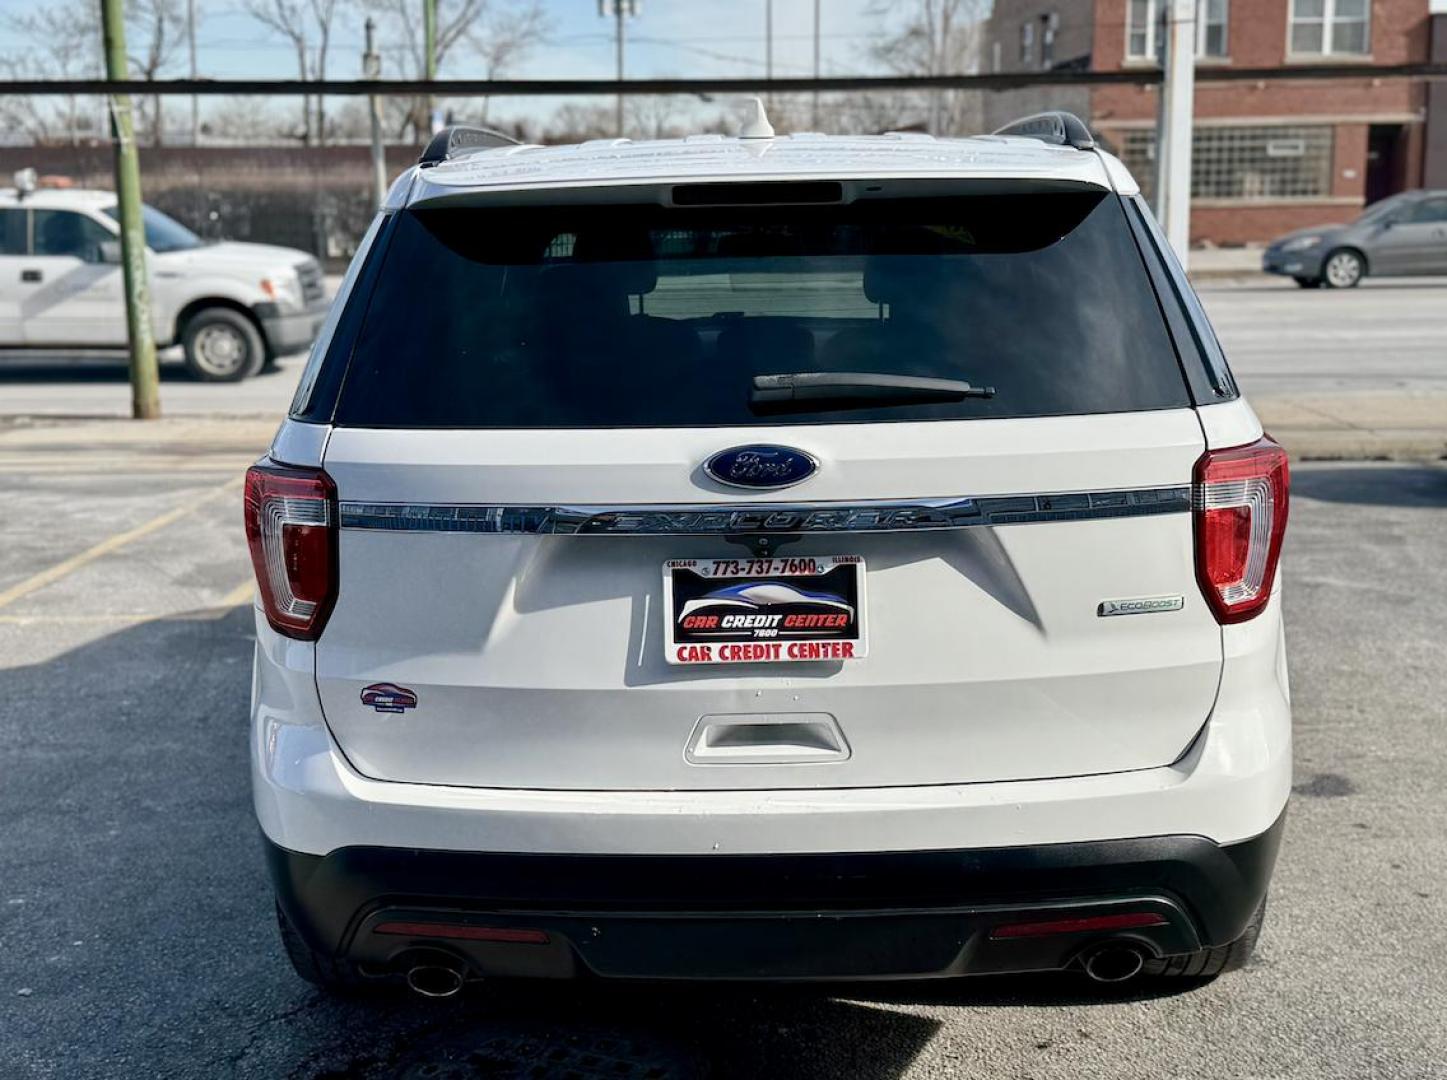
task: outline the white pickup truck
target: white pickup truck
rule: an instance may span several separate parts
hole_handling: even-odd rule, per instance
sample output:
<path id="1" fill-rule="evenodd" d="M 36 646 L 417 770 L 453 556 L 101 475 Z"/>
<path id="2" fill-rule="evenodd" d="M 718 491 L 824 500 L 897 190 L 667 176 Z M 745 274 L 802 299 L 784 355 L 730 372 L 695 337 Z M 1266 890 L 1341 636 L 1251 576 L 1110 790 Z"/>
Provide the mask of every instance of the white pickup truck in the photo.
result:
<path id="1" fill-rule="evenodd" d="M 328 310 L 320 266 L 313 256 L 296 249 L 242 242 L 207 242 L 156 209 L 145 206 L 144 219 L 154 333 L 159 346 L 182 345 L 186 365 L 195 377 L 210 381 L 237 381 L 254 374 L 276 357 L 309 348 Z M 116 195 L 111 191 L 35 186 L 33 176 L 18 174 L 16 187 L 0 189 L 0 350 L 87 355 L 127 346 Z"/>

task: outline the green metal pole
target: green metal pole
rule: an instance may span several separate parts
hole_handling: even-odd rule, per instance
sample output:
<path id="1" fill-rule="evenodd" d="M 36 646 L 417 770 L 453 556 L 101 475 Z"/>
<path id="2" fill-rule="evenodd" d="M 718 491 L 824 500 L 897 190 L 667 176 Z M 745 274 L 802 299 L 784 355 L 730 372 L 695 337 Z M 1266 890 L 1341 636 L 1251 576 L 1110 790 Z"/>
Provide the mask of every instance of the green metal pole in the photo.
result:
<path id="1" fill-rule="evenodd" d="M 135 142 L 132 106 L 129 95 L 121 94 L 111 96 L 112 135 L 115 148 L 115 175 L 121 231 L 121 249 L 129 346 L 133 418 L 154 419 L 161 416 L 158 388 L 158 368 L 151 317 L 137 147 Z M 123 16 L 123 0 L 101 0 L 107 78 L 117 80 L 128 77 Z"/>
<path id="2" fill-rule="evenodd" d="M 423 0 L 425 61 L 424 66 L 424 77 L 430 83 L 437 78 L 437 44 L 436 37 L 437 21 L 436 0 Z M 424 144 L 430 138 L 433 121 L 434 102 L 430 94 L 426 98 L 426 120 L 429 130 L 423 137 Z"/>

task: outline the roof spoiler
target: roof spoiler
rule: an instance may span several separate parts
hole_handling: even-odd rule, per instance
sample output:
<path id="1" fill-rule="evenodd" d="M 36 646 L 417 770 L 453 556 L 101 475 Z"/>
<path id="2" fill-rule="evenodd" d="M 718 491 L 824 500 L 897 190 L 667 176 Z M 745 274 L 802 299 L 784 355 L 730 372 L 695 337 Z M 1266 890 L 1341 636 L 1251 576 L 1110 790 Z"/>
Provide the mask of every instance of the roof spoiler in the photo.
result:
<path id="1" fill-rule="evenodd" d="M 473 151 L 519 144 L 518 140 L 496 130 L 482 127 L 457 125 L 444 128 L 433 136 L 418 159 L 418 164 L 422 166 L 434 165 Z"/>
<path id="2" fill-rule="evenodd" d="M 1056 110 L 1038 113 L 1014 121 L 996 130 L 994 135 L 1036 138 L 1053 145 L 1068 146 L 1083 150 L 1094 149 L 1095 142 L 1087 125 L 1075 114 L 1065 111 Z"/>

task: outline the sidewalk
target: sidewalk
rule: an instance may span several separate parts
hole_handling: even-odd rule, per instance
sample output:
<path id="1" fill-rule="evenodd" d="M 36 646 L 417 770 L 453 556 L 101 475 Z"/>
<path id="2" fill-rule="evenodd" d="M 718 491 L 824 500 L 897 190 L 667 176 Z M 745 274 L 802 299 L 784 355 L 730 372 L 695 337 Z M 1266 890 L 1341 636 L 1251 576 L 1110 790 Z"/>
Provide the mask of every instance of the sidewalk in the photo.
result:
<path id="1" fill-rule="evenodd" d="M 1234 248 L 1193 248 L 1188 254 L 1188 276 L 1194 280 L 1247 276 L 1261 274 L 1262 246 L 1250 246 Z"/>
<path id="2" fill-rule="evenodd" d="M 50 417 L 0 418 L 0 473 L 130 473 L 169 472 L 238 474 L 266 450 L 278 424 L 275 417 L 175 417 L 146 423 L 117 419 Z M 1447 460 L 1447 392 L 1375 391 L 1312 395 L 1252 395 L 1251 402 L 1266 429 L 1289 450 L 1294 460 Z"/>
<path id="3" fill-rule="evenodd" d="M 153 421 L 133 421 L 128 419 L 43 417 L 0 417 L 0 472 L 32 474 L 76 473 L 99 474 L 134 474 L 138 473 L 239 474 L 265 452 L 278 425 L 277 418 L 180 417 Z"/>
<path id="4" fill-rule="evenodd" d="M 1403 391 L 1370 391 L 1315 395 L 1252 395 L 1251 402 L 1266 429 L 1298 460 L 1434 460 L 1447 458 L 1447 393 Z"/>

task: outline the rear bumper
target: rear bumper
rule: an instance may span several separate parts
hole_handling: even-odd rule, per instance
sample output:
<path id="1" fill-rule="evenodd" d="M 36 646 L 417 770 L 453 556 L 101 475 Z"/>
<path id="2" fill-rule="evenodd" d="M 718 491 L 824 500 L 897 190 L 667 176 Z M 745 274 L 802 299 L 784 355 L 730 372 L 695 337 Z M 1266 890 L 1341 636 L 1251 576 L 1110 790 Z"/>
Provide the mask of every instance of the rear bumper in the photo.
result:
<path id="1" fill-rule="evenodd" d="M 1283 829 L 1281 818 L 1259 837 L 1224 846 L 1194 835 L 977 850 L 794 855 L 666 856 L 509 855 L 356 847 L 316 856 L 290 852 L 266 840 L 269 865 L 281 905 L 312 949 L 350 959 L 372 974 L 397 971 L 420 949 L 447 950 L 482 976 L 762 979 L 910 978 L 1061 969 L 1102 940 L 1128 938 L 1149 954 L 1163 957 L 1232 941 L 1242 933 L 1266 891 Z M 1122 915 L 1150 924 L 1110 930 L 1061 928 L 1059 921 Z M 468 936 L 502 930 L 527 941 L 478 941 Z"/>

